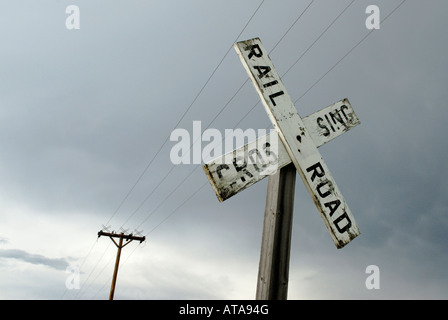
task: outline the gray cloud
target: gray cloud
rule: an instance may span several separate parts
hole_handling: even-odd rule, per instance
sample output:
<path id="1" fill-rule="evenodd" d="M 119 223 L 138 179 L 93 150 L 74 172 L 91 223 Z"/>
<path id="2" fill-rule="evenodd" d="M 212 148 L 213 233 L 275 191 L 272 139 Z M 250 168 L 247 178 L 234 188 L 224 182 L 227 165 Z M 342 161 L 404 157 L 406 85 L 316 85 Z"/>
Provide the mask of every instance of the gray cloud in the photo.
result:
<path id="1" fill-rule="evenodd" d="M 20 260 L 64 271 L 68 260 L 33 254 L 49 232 L 60 232 L 60 241 L 45 243 L 48 254 L 86 256 L 102 223 L 106 223 L 195 97 L 260 2 L 228 0 L 224 3 L 175 1 L 80 3 L 82 29 L 69 31 L 64 27 L 66 2 L 31 3 L 16 1 L 0 6 L 2 44 L 0 82 L 0 182 L 2 235 L 0 245 L 18 241 L 11 235 L 33 232 L 37 240 L 32 244 L 16 245 L 24 250 L 0 249 L 0 258 Z M 448 297 L 446 282 L 448 213 L 447 139 L 448 99 L 447 47 L 444 28 L 448 6 L 446 0 L 409 0 L 296 104 L 300 115 L 305 116 L 347 96 L 362 124 L 320 149 L 361 230 L 361 235 L 342 250 L 336 250 L 301 180 L 297 177 L 291 260 L 291 297 L 302 297 L 305 283 L 312 297 L 411 297 L 410 292 L 427 284 L 428 289 L 412 293 L 412 297 Z M 156 190 L 123 227 L 149 232 L 204 183 L 208 185 L 147 237 L 149 243 L 127 262 L 140 262 L 133 271 L 120 273 L 126 298 L 151 298 L 149 291 L 164 290 L 163 298 L 246 296 L 247 289 L 238 286 L 240 269 L 256 283 L 267 179 L 220 204 L 200 167 L 161 207 L 157 206 L 194 169 L 193 165 L 178 166 L 159 184 L 171 168 L 168 142 L 109 224 L 116 231 L 156 186 Z M 371 1 L 356 1 L 283 79 L 293 100 L 298 98 L 359 40 L 368 32 L 365 27 L 365 9 Z M 287 70 L 350 1 L 316 1 L 270 56 L 280 75 Z M 192 120 L 201 120 L 203 130 L 248 78 L 233 49 L 178 127 L 191 130 Z M 239 40 L 259 37 L 270 51 L 308 3 L 284 0 L 280 3 L 266 0 Z M 260 100 L 251 84 L 247 83 L 210 126 L 222 130 L 232 127 Z M 98 275 L 115 251 L 98 263 L 110 239 L 100 239 L 83 267 L 83 289 L 103 286 Z M 238 125 L 242 128 L 266 128 L 270 121 L 261 103 Z M 365 266 L 376 263 L 382 272 L 382 290 L 365 293 Z M 400 1 L 377 1 L 384 18 Z M 152 261 L 160 255 L 157 242 L 175 249 L 172 255 Z M 140 279 L 138 296 L 133 296 L 135 281 L 125 278 L 137 274 Z M 16 290 L 18 298 L 23 292 L 36 290 L 31 282 Z M 203 263 L 200 271 L 183 272 L 183 267 Z M 204 289 L 208 283 L 220 289 L 212 293 Z M 148 272 L 149 261 L 157 266 L 157 273 Z M 173 267 L 173 256 L 185 253 Z M 76 234 L 76 241 L 65 235 Z M 194 287 L 199 278 L 202 288 Z M 29 225 L 28 218 L 39 223 Z M 220 277 L 230 280 L 224 285 Z M 93 297 L 94 289 L 85 296 Z"/>
<path id="2" fill-rule="evenodd" d="M 55 258 L 49 258 L 42 255 L 29 253 L 23 250 L 13 249 L 0 249 L 0 258 L 9 259 L 15 259 L 23 261 L 28 263 L 35 264 L 44 265 L 52 268 L 58 270 L 66 270 L 68 264 L 66 260 L 62 258 L 57 259 Z"/>

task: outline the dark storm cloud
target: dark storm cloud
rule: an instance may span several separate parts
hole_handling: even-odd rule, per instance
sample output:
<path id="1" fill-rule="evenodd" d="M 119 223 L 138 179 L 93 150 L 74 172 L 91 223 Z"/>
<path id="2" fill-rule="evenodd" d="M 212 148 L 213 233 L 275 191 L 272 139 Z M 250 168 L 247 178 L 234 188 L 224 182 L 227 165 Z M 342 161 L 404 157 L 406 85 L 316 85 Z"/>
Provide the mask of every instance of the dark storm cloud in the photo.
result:
<path id="1" fill-rule="evenodd" d="M 0 10 L 2 39 L 0 85 L 0 174 L 2 201 L 22 204 L 23 217 L 39 215 L 43 228 L 54 228 L 47 212 L 73 218 L 70 227 L 83 231 L 92 224 L 93 215 L 104 224 L 156 153 L 261 1 L 209 3 L 195 1 L 105 2 L 80 1 L 81 29 L 69 31 L 65 27 L 65 2 L 31 3 L 14 1 Z M 381 267 L 384 283 L 377 297 L 409 297 L 409 289 L 430 283 L 439 297 L 447 297 L 446 286 L 442 287 L 447 260 L 448 201 L 447 138 L 448 100 L 447 45 L 445 41 L 446 0 L 419 1 L 409 0 L 377 30 L 312 88 L 309 88 L 369 31 L 364 26 L 367 5 L 378 4 L 383 18 L 402 1 L 356 1 L 285 77 L 284 82 L 293 100 L 301 97 L 296 106 L 303 117 L 343 98 L 348 97 L 362 124 L 320 149 L 361 230 L 361 235 L 341 251 L 335 249 L 320 217 L 301 180 L 297 176 L 292 250 L 291 273 L 306 278 L 315 297 L 356 297 L 365 295 L 365 266 L 374 263 Z M 174 267 L 160 277 L 141 267 L 139 278 L 158 277 L 153 291 L 166 287 L 164 297 L 205 297 L 208 293 L 193 286 L 182 287 L 176 277 L 197 279 L 211 273 L 231 278 L 252 262 L 254 284 L 257 275 L 267 179 L 220 204 L 200 167 L 162 206 L 157 207 L 195 167 L 191 165 L 178 166 L 159 184 L 172 167 L 168 153 L 173 144 L 167 143 L 110 224 L 116 230 L 156 187 L 155 191 L 124 227 L 132 229 L 143 221 L 144 234 L 157 226 L 204 183 L 205 187 L 151 234 L 151 241 L 164 243 L 183 252 L 196 251 L 195 262 L 215 262 L 198 274 L 183 273 Z M 201 120 L 203 131 L 208 124 L 221 130 L 232 127 L 260 100 L 250 82 L 232 99 L 247 76 L 233 48 L 178 127 L 191 131 L 192 120 Z M 270 55 L 279 73 L 285 72 L 343 9 L 352 1 L 315 1 Z M 267 50 L 271 50 L 309 3 L 286 0 L 281 2 L 265 1 L 239 40 L 260 37 Z M 23 250 L 0 250 L 0 257 L 44 265 L 59 270 L 66 269 L 67 261 L 30 253 L 39 250 L 20 246 Z M 242 128 L 266 128 L 270 121 L 260 102 L 238 126 Z M 10 203 L 2 206 L 2 223 L 10 226 L 15 217 Z M 150 241 L 141 256 L 151 261 L 153 246 Z M 221 259 L 233 264 L 232 275 L 217 262 Z M 185 253 L 178 265 L 192 265 L 192 259 Z M 158 270 L 167 270 L 171 257 L 165 257 Z M 99 257 L 92 253 L 86 265 L 95 265 Z M 4 235 L 11 239 L 18 231 L 11 227 Z M 303 282 L 290 283 L 291 290 L 299 291 Z M 231 296 L 218 290 L 211 297 Z M 141 297 L 147 297 L 148 290 L 140 287 Z M 133 298 L 131 285 L 125 291 Z M 77 215 L 77 211 L 87 211 L 88 215 Z M 67 251 L 74 249 L 67 239 Z M 220 289 L 233 292 L 230 285 Z M 0 237 L 0 245 L 10 242 Z M 336 281 L 334 266 L 339 264 Z M 62 222 L 58 229 L 67 228 Z"/>

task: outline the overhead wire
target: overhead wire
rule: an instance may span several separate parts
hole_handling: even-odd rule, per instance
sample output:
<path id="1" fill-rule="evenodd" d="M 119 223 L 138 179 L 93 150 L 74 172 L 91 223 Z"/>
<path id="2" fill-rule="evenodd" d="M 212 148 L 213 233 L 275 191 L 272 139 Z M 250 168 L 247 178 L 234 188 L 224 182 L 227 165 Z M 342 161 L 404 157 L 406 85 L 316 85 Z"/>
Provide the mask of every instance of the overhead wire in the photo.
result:
<path id="1" fill-rule="evenodd" d="M 87 284 L 94 271 L 97 267 L 98 265 L 105 256 L 111 245 L 111 243 L 110 241 L 106 248 L 103 252 L 100 258 L 95 265 L 84 282 Z M 84 285 L 82 289 L 78 291 L 75 297 L 75 299 L 79 299 L 90 287 L 92 283 L 96 280 L 101 272 L 100 272 L 94 280 L 87 286 Z M 102 270 L 108 265 L 109 265 L 110 261 L 109 262 L 109 263 L 104 266 Z M 114 257 L 110 258 L 113 259 L 113 258 Z"/>
<path id="2" fill-rule="evenodd" d="M 169 140 L 171 134 L 168 134 L 163 143 L 159 148 L 137 179 L 126 194 L 106 224 L 109 224 L 113 217 L 117 214 L 119 210 L 141 180 L 158 155 Z M 196 95 L 193 100 L 188 107 L 184 112 L 171 131 L 178 127 L 179 123 L 180 124 L 197 100 L 209 83 L 229 53 L 232 48 L 231 46 L 226 52 L 222 58 L 212 72 L 204 84 Z M 238 35 L 236 39 L 238 39 L 247 27 L 252 20 L 263 4 L 265 0 L 262 0 L 245 25 L 241 31 Z"/>
<path id="3" fill-rule="evenodd" d="M 340 13 L 308 48 L 305 51 L 293 64 L 281 77 L 284 77 L 304 56 L 322 37 L 347 10 L 356 0 L 352 0 Z M 294 104 L 295 103 L 305 96 L 311 89 L 327 75 L 341 62 L 351 53 L 375 30 L 371 30 L 359 41 L 340 59 L 322 76 L 307 90 L 299 98 L 295 100 Z M 246 118 L 251 111 L 258 105 L 259 101 L 238 121 L 234 128 Z M 403 0 L 400 4 L 389 13 L 383 20 L 383 22 L 387 20 L 406 0 Z M 182 205 L 188 201 L 200 190 L 208 183 L 206 182 L 198 188 L 198 190 L 194 193 L 182 203 Z M 179 186 L 183 184 L 185 181 L 198 167 L 191 171 L 189 175 L 177 186 L 175 190 L 177 190 Z M 148 233 L 148 234 L 152 232 L 164 222 L 168 219 L 166 218 Z M 243 84 L 232 97 L 231 101 L 235 96 L 241 89 L 241 88 L 245 83 Z M 167 216 L 169 217 L 173 214 L 178 210 L 180 206 Z M 165 198 L 163 202 L 170 196 L 175 192 L 172 192 Z M 270 54 L 278 44 L 278 42 L 272 50 L 271 48 Z M 140 227 L 147 219 L 138 226 Z"/>
<path id="4" fill-rule="evenodd" d="M 238 88 L 237 90 L 225 104 L 221 108 L 208 125 L 204 130 L 207 130 L 211 125 L 223 112 L 229 105 L 247 83 L 248 83 L 249 79 L 247 78 Z M 122 225 L 126 224 L 152 195 L 157 188 L 163 183 L 176 166 L 172 165 L 169 171 L 164 177 L 139 205 L 133 212 L 126 220 Z M 315 0 L 311 0 L 311 1 L 299 15 L 273 47 L 269 53 L 272 53 L 284 38 L 296 24 L 308 10 L 311 6 Z M 235 39 L 234 42 L 238 40 L 253 18 L 260 8 L 264 1 L 257 7 L 257 8 L 252 15 L 244 27 Z M 213 75 L 222 63 L 229 53 L 233 46 L 232 44 L 229 48 L 212 74 Z M 190 149 L 196 143 L 199 138 L 198 138 L 190 145 Z M 181 121 L 178 121 L 177 125 L 174 127 L 177 127 Z M 202 92 L 205 87 L 204 85 L 200 92 Z M 207 81 L 207 84 L 210 80 L 211 76 Z M 168 137 L 164 143 L 165 145 L 168 139 Z M 194 100 L 196 102 L 198 95 Z M 186 115 L 184 114 L 181 120 Z M 189 176 L 192 174 L 190 172 Z"/>
<path id="5" fill-rule="evenodd" d="M 295 104 L 299 101 L 311 90 L 324 78 L 349 55 L 363 42 L 377 29 L 372 29 L 348 51 L 345 55 L 341 58 L 315 82 L 298 98 L 294 101 Z M 389 13 L 382 21 L 383 25 L 388 18 L 406 2 L 406 0 L 402 0 L 402 2 Z"/>
<path id="6" fill-rule="evenodd" d="M 316 39 L 302 54 L 284 73 L 282 76 L 283 77 L 304 57 L 311 49 L 334 24 L 348 9 L 355 1 L 356 0 L 352 0 L 339 14 L 324 30 Z"/>
<path id="7" fill-rule="evenodd" d="M 125 195 L 111 216 L 106 223 L 107 226 L 110 222 L 117 214 L 130 195 L 134 190 L 153 163 L 154 161 L 168 141 L 171 135 L 168 135 L 162 144 L 149 162 L 131 187 Z M 173 128 L 173 130 L 180 124 L 207 86 L 222 64 L 226 57 L 227 57 L 233 46 L 230 46 L 226 52 L 201 88 L 192 101 L 188 107 L 184 112 Z M 127 219 L 125 223 L 136 213 L 151 196 L 156 189 L 163 183 L 168 176 L 173 170 L 175 166 L 172 166 L 168 173 L 164 177 L 156 186 L 150 193 L 140 204 Z M 263 5 L 266 0 L 262 0 L 252 14 L 240 32 L 236 37 L 234 42 L 238 40 Z M 84 259 L 83 264 L 92 251 L 93 247 L 88 251 L 89 252 Z M 64 296 L 67 290 L 67 288 L 62 295 L 62 297 Z"/>
<path id="8" fill-rule="evenodd" d="M 83 295 L 84 294 L 85 294 L 95 281 L 103 274 L 105 269 L 112 264 L 112 262 L 115 257 L 112 255 L 106 264 L 105 263 L 103 267 L 100 271 L 84 291 Z M 98 291 L 93 297 L 95 297 L 98 293 L 98 292 L 104 288 L 107 283 L 105 283 Z"/>
<path id="9" fill-rule="evenodd" d="M 249 78 L 246 78 L 244 82 L 240 85 L 236 91 L 230 98 L 221 108 L 211 121 L 210 121 L 208 125 L 204 130 L 207 130 L 211 125 L 222 113 L 230 104 L 246 84 L 249 82 Z M 303 11 L 301 11 L 299 15 L 286 31 L 285 31 L 280 39 L 269 52 L 270 55 L 276 48 L 279 44 L 285 37 L 308 10 L 312 4 L 313 4 L 314 0 L 312 0 L 306 7 Z M 156 209 L 154 209 L 151 213 L 143 222 L 139 224 L 138 228 L 145 222 L 149 219 L 149 218 L 167 199 L 185 182 L 187 178 L 191 176 L 194 171 L 200 167 L 195 167 L 177 186 L 159 205 Z M 248 113 L 242 118 L 238 122 L 234 127 L 235 128 L 246 117 Z M 190 145 L 190 149 L 196 143 L 199 138 L 198 138 Z M 236 42 L 239 38 L 243 32 L 240 33 L 234 42 Z M 168 173 L 170 173 L 174 167 L 173 165 Z M 248 24 L 244 27 L 246 28 Z M 232 45 L 230 48 L 234 47 Z M 140 204 L 139 208 L 142 206 Z"/>
<path id="10" fill-rule="evenodd" d="M 94 241 L 90 249 L 86 255 L 78 268 L 78 270 L 81 270 L 83 266 L 86 261 L 88 256 L 90 255 L 97 243 L 97 241 Z M 63 293 L 60 298 L 62 300 L 64 297 L 68 290 L 67 285 Z"/>
<path id="11" fill-rule="evenodd" d="M 372 29 L 360 40 L 341 58 L 329 69 L 300 96 L 294 103 L 296 103 L 302 98 L 313 88 L 327 75 L 333 70 L 363 42 L 368 36 L 372 34 L 375 29 Z M 153 228 L 146 234 L 148 235 L 153 232 L 165 222 L 184 205 L 194 197 L 208 183 L 206 182 L 200 186 L 197 190 L 188 197 L 167 216 Z M 294 63 L 283 75 L 282 77 L 286 75 L 297 63 L 306 54 L 317 41 L 314 41 L 311 45 Z M 334 23 L 348 8 L 355 1 L 352 1 L 324 31 L 318 38 L 319 40 L 323 35 Z M 383 23 L 404 4 L 407 0 L 402 0 L 402 2 L 389 13 L 382 21 Z M 238 123 L 237 125 L 252 111 L 259 102 L 256 103 L 246 114 Z M 186 180 L 197 168 L 191 171 L 189 175 L 185 177 L 183 181 L 178 185 L 175 190 L 182 184 L 186 181 Z M 165 198 L 163 202 L 173 194 L 175 192 L 172 192 Z M 138 226 L 141 226 L 148 219 L 146 219 Z M 235 95 L 231 99 L 241 90 L 241 86 Z M 136 250 L 137 246 L 131 253 L 128 257 Z M 277 43 L 275 46 L 279 45 Z"/>
<path id="12" fill-rule="evenodd" d="M 197 100 L 202 93 L 225 59 L 228 55 L 232 48 L 232 46 L 230 46 L 215 68 L 214 69 L 209 77 L 196 95 L 191 103 L 171 131 L 177 128 L 193 105 Z M 168 135 L 162 145 L 151 160 L 149 164 L 145 168 L 137 180 L 126 195 L 119 207 L 121 207 L 124 202 L 129 196 L 146 172 L 162 149 L 166 144 L 170 138 L 170 135 Z M 162 179 L 152 190 L 125 221 L 122 226 L 129 221 L 151 196 L 154 192 L 165 180 L 175 167 L 173 164 L 170 169 L 166 175 Z M 251 16 L 246 23 L 236 38 L 234 42 L 238 40 L 260 9 L 263 4 L 265 0 L 262 0 Z M 112 218 L 112 216 L 107 223 L 108 224 Z M 115 215 L 119 208 L 115 212 L 113 216 Z"/>
<path id="13" fill-rule="evenodd" d="M 334 24 L 347 10 L 355 1 L 356 0 L 352 0 L 338 15 L 321 33 L 316 39 L 313 43 L 310 44 L 307 48 L 299 57 L 280 77 L 282 79 L 284 78 L 286 74 L 288 74 L 291 69 L 304 57 L 323 36 Z M 251 113 L 260 102 L 260 100 L 258 100 L 254 105 L 243 117 L 239 122 L 238 124 Z M 279 41 L 269 53 L 270 54 L 275 48 L 278 45 Z M 266 129 L 270 127 L 269 125 Z"/>
<path id="14" fill-rule="evenodd" d="M 165 203 L 170 196 L 174 194 L 177 190 L 200 166 L 196 166 L 175 188 L 171 193 L 167 195 L 157 207 L 151 211 L 151 212 L 137 227 L 137 229 L 145 223 L 154 213 L 159 207 Z M 192 195 L 186 199 L 175 209 L 149 232 L 148 231 L 147 236 L 155 230 L 175 213 L 187 202 L 192 198 L 203 188 L 207 185 L 207 181 L 199 187 Z M 311 1 L 290 26 L 269 52 L 269 54 L 273 52 L 285 37 L 308 10 L 315 0 L 311 0 Z M 246 79 L 238 88 L 237 90 L 218 112 L 211 121 L 207 127 L 208 129 L 210 126 L 227 107 L 233 100 L 247 83 L 249 79 Z M 162 180 L 150 193 L 131 215 L 122 226 L 135 214 L 150 197 L 153 193 L 161 184 L 173 170 L 174 166 L 173 165 L 169 171 Z M 234 42 L 236 42 L 261 6 L 261 3 L 249 20 Z M 239 125 L 254 108 L 256 106 L 249 110 L 243 118 L 238 121 L 234 128 Z M 231 46 L 220 63 L 221 63 L 231 50 L 233 46 Z M 196 141 L 194 141 L 190 146 L 190 150 L 192 146 Z M 135 247 L 131 254 L 138 248 Z"/>

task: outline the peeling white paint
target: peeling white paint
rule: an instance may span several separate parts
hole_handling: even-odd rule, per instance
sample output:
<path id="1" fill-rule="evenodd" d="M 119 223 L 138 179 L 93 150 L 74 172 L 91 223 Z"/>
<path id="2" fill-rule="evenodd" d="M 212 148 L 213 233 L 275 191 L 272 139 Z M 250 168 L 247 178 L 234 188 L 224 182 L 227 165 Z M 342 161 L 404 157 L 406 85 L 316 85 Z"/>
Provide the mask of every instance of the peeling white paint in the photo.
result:
<path id="1" fill-rule="evenodd" d="M 291 159 L 282 142 L 278 140 L 278 135 L 276 133 L 270 134 L 213 160 L 203 166 L 219 200 L 223 201 L 236 194 L 264 178 L 268 175 L 273 174 L 278 170 L 291 163 Z M 358 125 L 360 122 L 347 98 L 303 118 L 303 122 L 316 146 L 319 147 L 341 135 L 345 132 Z M 264 146 L 267 141 L 271 146 L 267 151 L 271 154 L 264 156 L 265 162 L 261 164 L 253 163 L 252 154 L 267 154 Z M 240 160 L 245 166 L 244 170 L 237 170 L 238 166 L 232 165 Z M 260 170 L 260 168 L 265 169 L 267 168 L 272 170 Z"/>
<path id="2" fill-rule="evenodd" d="M 274 125 L 285 148 L 296 168 L 319 211 L 330 234 L 337 248 L 342 248 L 360 233 L 355 221 L 343 197 L 308 130 L 296 109 L 259 38 L 234 43 L 234 46 L 252 82 L 260 97 L 271 120 Z"/>

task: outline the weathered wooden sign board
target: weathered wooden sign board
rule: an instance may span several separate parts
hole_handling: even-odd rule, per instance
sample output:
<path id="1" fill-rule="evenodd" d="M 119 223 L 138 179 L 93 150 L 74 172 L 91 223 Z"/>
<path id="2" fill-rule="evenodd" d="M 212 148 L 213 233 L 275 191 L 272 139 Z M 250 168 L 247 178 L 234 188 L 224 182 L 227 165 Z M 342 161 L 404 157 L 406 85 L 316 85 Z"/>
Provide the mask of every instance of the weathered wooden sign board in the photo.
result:
<path id="1" fill-rule="evenodd" d="M 263 137 L 231 152 L 215 159 L 203 166 L 210 182 L 218 198 L 221 202 L 229 198 L 287 165 L 292 161 L 282 142 L 278 140 L 278 136 L 275 132 L 265 137 Z M 344 99 L 308 116 L 303 118 L 303 122 L 316 146 L 319 147 L 339 136 L 343 133 L 360 124 L 360 122 L 348 100 Z"/>
<path id="2" fill-rule="evenodd" d="M 346 99 L 330 107 L 336 108 L 331 110 L 316 113 L 308 119 L 301 119 L 295 107 L 259 38 L 248 40 L 233 44 L 252 82 L 260 97 L 281 141 L 278 145 L 280 150 L 276 158 L 279 164 L 292 162 L 300 175 L 320 214 L 337 248 L 342 248 L 360 233 L 352 214 L 345 201 L 329 170 L 317 148 L 321 145 L 337 136 L 331 134 L 339 131 L 339 135 L 360 122 Z M 260 180 L 246 168 L 242 168 L 240 163 L 234 162 L 234 169 L 241 175 L 227 179 L 227 185 L 232 185 L 239 191 Z M 216 169 L 209 163 L 204 168 L 220 200 L 224 200 L 236 192 L 228 192 L 220 193 L 221 186 L 215 184 L 217 175 L 219 180 L 224 177 L 223 172 L 232 170 L 230 165 L 222 163 Z M 265 155 L 272 155 L 268 149 L 265 143 Z M 237 185 L 240 179 L 244 185 Z M 237 149 L 234 154 L 237 160 Z M 243 147 L 249 149 L 250 145 Z"/>
<path id="3" fill-rule="evenodd" d="M 295 107 L 260 40 L 257 38 L 240 42 L 234 45 L 242 62 L 258 93 L 272 122 L 277 130 L 280 138 L 322 217 L 335 245 L 339 248 L 343 247 L 360 233 L 353 217 L 340 191 L 309 132 Z"/>

